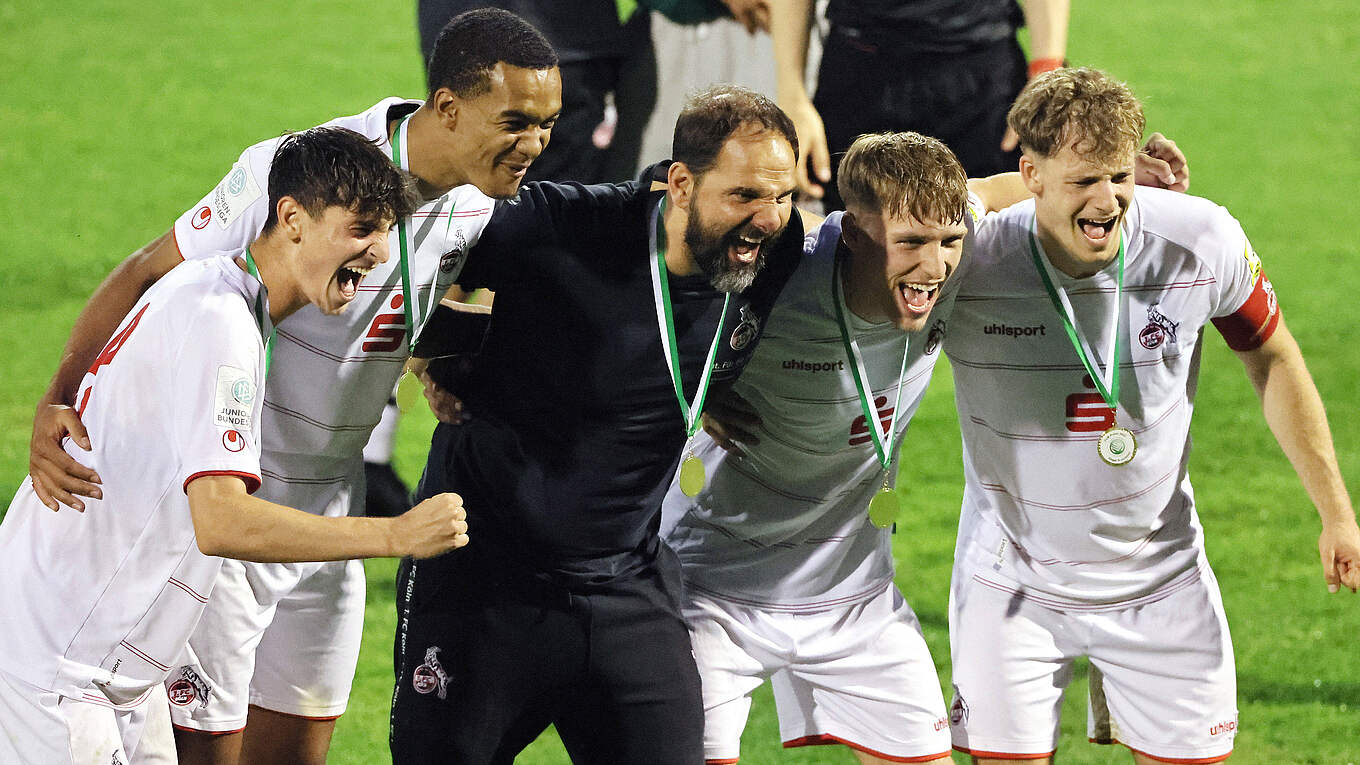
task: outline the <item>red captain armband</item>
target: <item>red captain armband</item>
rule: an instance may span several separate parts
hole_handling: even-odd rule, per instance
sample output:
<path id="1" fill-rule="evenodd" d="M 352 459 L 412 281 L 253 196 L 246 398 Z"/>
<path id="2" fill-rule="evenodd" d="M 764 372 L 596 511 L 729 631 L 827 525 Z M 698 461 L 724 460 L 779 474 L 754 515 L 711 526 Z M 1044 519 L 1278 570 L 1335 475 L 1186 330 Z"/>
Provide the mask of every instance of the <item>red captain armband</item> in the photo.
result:
<path id="1" fill-rule="evenodd" d="M 1256 349 L 1269 339 L 1278 325 L 1281 315 L 1273 287 L 1263 271 L 1258 271 L 1251 293 L 1245 302 L 1233 314 L 1211 320 L 1232 350 L 1242 352 Z"/>

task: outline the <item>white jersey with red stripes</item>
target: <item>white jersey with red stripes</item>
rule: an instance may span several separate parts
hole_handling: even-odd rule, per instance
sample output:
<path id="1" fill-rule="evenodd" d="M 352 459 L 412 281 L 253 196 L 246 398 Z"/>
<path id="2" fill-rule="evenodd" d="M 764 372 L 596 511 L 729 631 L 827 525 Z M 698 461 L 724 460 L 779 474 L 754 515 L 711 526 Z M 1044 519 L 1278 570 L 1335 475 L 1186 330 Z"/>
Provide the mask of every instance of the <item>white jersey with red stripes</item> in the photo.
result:
<path id="1" fill-rule="evenodd" d="M 1121 384 L 1117 411 L 1111 410 L 1094 387 L 1043 284 L 1030 252 L 1035 203 L 1025 201 L 997 215 L 979 236 L 964 283 L 960 286 L 944 347 L 952 362 L 963 442 L 966 483 L 956 557 L 956 572 L 1054 607 L 1092 607 L 1158 596 L 1195 578 L 1204 562 L 1202 536 L 1187 468 L 1202 328 L 1212 321 L 1234 349 L 1247 350 L 1264 343 L 1279 321 L 1275 295 L 1239 223 L 1219 206 L 1199 198 L 1139 186 L 1123 225 L 1125 248 L 1124 305 L 1115 313 L 1116 263 L 1089 278 L 1073 279 L 1054 271 L 1070 299 L 1078 327 L 1090 342 L 1100 371 L 1110 363 L 1107 328 L 1118 315 L 1122 345 L 1117 361 Z M 1097 453 L 1098 438 L 1115 422 L 1134 433 L 1138 448 L 1132 461 L 1120 467 L 1105 463 Z"/>
<path id="2" fill-rule="evenodd" d="M 75 398 L 94 450 L 88 453 L 66 440 L 66 452 L 101 475 L 103 499 L 86 499 L 83 514 L 67 508 L 55 513 L 41 504 L 27 479 L 19 489 L 0 528 L 0 670 L 45 689 L 88 701 L 128 703 L 165 678 L 198 620 L 223 559 L 203 555 L 197 547 L 185 489 L 189 482 L 204 475 L 236 475 L 253 491 L 260 485 L 259 442 L 264 363 L 262 333 L 253 308 L 261 285 L 227 257 L 199 260 L 176 268 L 141 297 L 84 376 Z"/>
<path id="3" fill-rule="evenodd" d="M 307 305 L 279 325 L 264 406 L 263 495 L 273 501 L 317 513 L 348 504 L 329 502 L 349 477 L 409 355 L 397 229 L 392 230 L 389 261 L 365 277 L 354 300 L 341 316 L 325 316 L 315 306 Z M 433 306 L 459 275 L 467 250 L 477 241 L 490 215 L 493 202 L 472 185 L 464 185 L 425 203 L 401 225 L 409 256 L 414 322 L 421 327 Z M 271 139 L 247 148 L 225 178 L 195 206 L 178 218 L 173 231 L 181 254 L 188 260 L 241 250 L 259 235 L 269 213 L 267 179 L 278 139 Z M 388 97 L 364 112 L 325 123 L 358 131 L 391 157 L 389 122 L 416 111 L 420 102 Z"/>
<path id="4" fill-rule="evenodd" d="M 837 322 L 832 282 L 843 214 L 836 211 L 805 238 L 805 258 L 780 295 L 756 352 L 734 387 L 760 414 L 759 443 L 729 455 L 701 430 L 691 445 L 707 466 L 708 482 L 698 497 L 686 497 L 673 481 L 663 506 L 663 535 L 682 560 L 687 587 L 741 605 L 784 611 L 815 611 L 860 602 L 882 591 L 894 579 L 890 532 L 871 525 L 866 510 L 886 477 L 868 429 L 875 426 L 882 434 L 891 422 L 901 386 L 896 432 L 904 435 L 929 383 L 964 264 L 943 286 L 924 331 L 905 334 L 890 322 L 869 324 L 841 305 L 865 364 L 876 422 L 867 422 Z M 967 221 L 970 239 L 981 212 L 980 202 L 972 196 Z M 908 489 L 901 521 L 910 526 L 912 497 Z M 897 481 L 896 455 L 886 473 L 890 485 Z M 907 370 L 899 378 L 906 346 Z"/>

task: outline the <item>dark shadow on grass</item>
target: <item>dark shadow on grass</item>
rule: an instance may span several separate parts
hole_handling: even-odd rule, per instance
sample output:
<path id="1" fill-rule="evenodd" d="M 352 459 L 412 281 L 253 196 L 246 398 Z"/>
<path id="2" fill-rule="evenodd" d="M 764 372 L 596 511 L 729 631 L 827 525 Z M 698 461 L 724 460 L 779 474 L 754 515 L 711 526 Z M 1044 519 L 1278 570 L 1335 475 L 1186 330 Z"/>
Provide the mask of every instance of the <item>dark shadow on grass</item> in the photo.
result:
<path id="1" fill-rule="evenodd" d="M 1324 681 L 1318 686 L 1314 686 L 1311 679 L 1293 683 L 1286 683 L 1238 674 L 1238 701 L 1251 701 L 1264 703 L 1281 702 L 1308 704 L 1315 703 L 1331 706 L 1345 704 L 1351 709 L 1360 708 L 1360 682 L 1346 682 Z"/>

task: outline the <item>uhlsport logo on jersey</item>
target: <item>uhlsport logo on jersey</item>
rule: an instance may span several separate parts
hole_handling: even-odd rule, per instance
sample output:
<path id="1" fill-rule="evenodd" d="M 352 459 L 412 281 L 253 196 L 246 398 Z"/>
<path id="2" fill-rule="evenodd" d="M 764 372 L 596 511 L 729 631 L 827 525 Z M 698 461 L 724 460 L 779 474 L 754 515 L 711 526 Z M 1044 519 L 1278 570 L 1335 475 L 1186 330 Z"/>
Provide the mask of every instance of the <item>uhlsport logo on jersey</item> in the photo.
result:
<path id="1" fill-rule="evenodd" d="M 1033 326 L 1015 326 L 998 323 L 994 323 L 983 328 L 984 335 L 1000 335 L 1012 338 L 1040 336 L 1046 336 L 1046 325 L 1042 324 Z"/>
<path id="2" fill-rule="evenodd" d="M 214 190 L 212 197 L 212 209 L 209 213 L 215 213 L 220 227 L 225 230 L 232 222 L 238 218 L 247 207 L 263 195 L 248 166 L 239 161 Z"/>
<path id="3" fill-rule="evenodd" d="M 741 321 L 732 334 L 730 340 L 730 346 L 733 350 L 740 351 L 746 348 L 756 337 L 759 331 L 760 324 L 759 319 L 749 306 L 743 305 L 740 309 L 740 315 Z"/>
<path id="4" fill-rule="evenodd" d="M 172 704 L 182 707 L 197 703 L 200 709 L 206 708 L 210 699 L 211 691 L 206 681 L 189 665 L 180 666 L 178 677 L 166 684 L 167 695 Z"/>
<path id="5" fill-rule="evenodd" d="M 256 382 L 244 370 L 228 365 L 223 365 L 218 367 L 214 413 L 214 421 L 216 425 L 238 430 L 249 431 L 253 430 L 253 415 L 251 404 L 256 394 Z"/>
<path id="6" fill-rule="evenodd" d="M 419 694 L 428 694 L 436 691 L 439 699 L 446 699 L 449 677 L 437 658 L 437 654 L 442 650 L 437 646 L 431 646 L 426 649 L 424 662 L 413 671 L 412 686 Z"/>
<path id="7" fill-rule="evenodd" d="M 1155 303 L 1147 307 L 1148 324 L 1139 333 L 1139 342 L 1145 348 L 1151 350 L 1158 348 L 1165 342 L 1176 344 L 1179 322 L 1172 321 L 1158 310 L 1158 304 Z"/>
<path id="8" fill-rule="evenodd" d="M 204 205 L 197 210 L 191 220 L 191 224 L 194 229 L 199 230 L 205 228 L 211 219 L 212 213 L 211 209 L 208 205 Z"/>

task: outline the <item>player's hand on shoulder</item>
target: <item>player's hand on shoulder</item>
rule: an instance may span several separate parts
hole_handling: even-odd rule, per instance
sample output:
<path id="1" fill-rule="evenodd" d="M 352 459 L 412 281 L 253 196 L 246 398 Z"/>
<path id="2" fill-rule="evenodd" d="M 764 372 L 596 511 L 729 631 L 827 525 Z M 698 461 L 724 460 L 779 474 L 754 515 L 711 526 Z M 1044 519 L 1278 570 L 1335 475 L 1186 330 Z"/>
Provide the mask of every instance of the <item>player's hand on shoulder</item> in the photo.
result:
<path id="1" fill-rule="evenodd" d="M 30 443 L 30 472 L 35 492 L 44 505 L 56 512 L 62 503 L 79 511 L 84 511 L 84 504 L 77 496 L 101 498 L 100 477 L 94 470 L 82 465 L 65 452 L 62 446 L 63 439 L 68 436 L 79 446 L 88 452 L 92 447 L 87 432 L 74 408 L 63 404 L 40 403 L 36 411 Z"/>
<path id="2" fill-rule="evenodd" d="M 1135 181 L 1139 185 L 1168 189 L 1179 192 L 1186 192 L 1189 187 L 1189 170 L 1186 158 L 1174 141 L 1155 131 L 1135 157 Z"/>
<path id="3" fill-rule="evenodd" d="M 422 501 L 409 511 L 393 519 L 397 527 L 397 552 L 404 556 L 427 558 L 467 545 L 469 541 L 466 513 L 460 496 L 454 493 L 443 493 Z"/>
<path id="4" fill-rule="evenodd" d="M 1360 531 L 1353 516 L 1347 520 L 1325 524 L 1319 539 L 1319 549 L 1326 583 L 1330 592 L 1336 592 L 1343 586 L 1354 592 L 1360 589 Z"/>
<path id="5" fill-rule="evenodd" d="M 707 404 L 701 418 L 703 428 L 714 440 L 720 448 L 730 452 L 739 450 L 738 444 L 751 445 L 759 444 L 759 439 L 753 432 L 759 427 L 761 420 L 753 406 L 740 395 L 732 391 L 726 391 L 722 395 L 714 396 Z"/>

